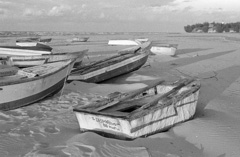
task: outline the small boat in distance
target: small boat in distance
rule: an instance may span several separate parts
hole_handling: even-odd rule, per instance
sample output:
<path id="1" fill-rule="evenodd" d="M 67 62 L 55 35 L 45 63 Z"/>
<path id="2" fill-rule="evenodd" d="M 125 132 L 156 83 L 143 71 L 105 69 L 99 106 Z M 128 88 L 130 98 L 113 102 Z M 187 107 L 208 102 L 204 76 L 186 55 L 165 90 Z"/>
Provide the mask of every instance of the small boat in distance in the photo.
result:
<path id="1" fill-rule="evenodd" d="M 16 40 L 16 45 L 24 47 L 25 46 L 37 46 L 38 43 L 45 44 L 51 42 L 52 38 L 28 38 L 26 39 L 20 39 Z"/>
<path id="2" fill-rule="evenodd" d="M 35 42 L 39 41 L 40 37 L 28 37 L 24 38 L 16 39 L 16 42 Z"/>
<path id="3" fill-rule="evenodd" d="M 177 54 L 176 55 L 178 45 L 176 44 L 160 44 L 152 46 L 151 51 L 153 53 L 157 55 L 163 55 L 176 56 Z"/>
<path id="4" fill-rule="evenodd" d="M 109 40 L 108 43 L 108 45 L 113 45 L 111 46 L 118 45 L 141 45 L 142 43 L 140 41 L 136 40 Z"/>
<path id="5" fill-rule="evenodd" d="M 46 97 L 56 93 L 62 89 L 64 85 L 65 81 L 75 62 L 75 60 L 68 60 L 66 61 L 61 61 L 32 67 L 20 69 L 15 75 L 0 77 L 0 98 L 1 96 L 0 103 L 0 110 L 9 110 L 14 109 L 28 105 L 36 102 Z"/>
<path id="6" fill-rule="evenodd" d="M 68 81 L 79 81 L 96 83 L 104 81 L 115 77 L 118 76 L 137 70 L 143 66 L 146 62 L 148 58 L 149 52 L 151 46 L 151 42 L 146 42 L 146 43 L 130 49 L 125 49 L 121 51 L 118 52 L 118 54 L 101 60 L 93 62 L 89 64 L 83 65 L 79 67 L 72 70 L 68 78 Z"/>
<path id="7" fill-rule="evenodd" d="M 77 59 L 75 63 L 76 64 L 80 64 L 78 63 L 83 61 L 82 60 L 85 55 L 88 51 L 88 49 L 87 49 L 85 50 L 84 50 L 73 52 L 60 53 L 48 54 L 39 55 L 27 56 L 8 56 L 4 58 L 2 56 L 2 62 L 5 61 L 4 64 L 9 65 L 20 67 L 20 68 L 27 67 L 35 66 L 43 64 L 50 63 L 54 62 L 67 60 L 72 59 Z"/>
<path id="8" fill-rule="evenodd" d="M 90 37 L 75 37 L 70 41 L 73 42 L 87 42 L 89 38 Z"/>
<path id="9" fill-rule="evenodd" d="M 40 37 L 39 42 L 44 43 L 46 43 L 51 42 L 52 38 L 41 38 Z"/>
<path id="10" fill-rule="evenodd" d="M 142 43 L 149 41 L 149 39 L 147 38 L 137 38 L 136 41 L 138 41 Z"/>
<path id="11" fill-rule="evenodd" d="M 99 133 L 108 137 L 112 137 L 122 139 L 134 139 L 140 137 L 144 137 L 161 131 L 165 131 L 177 124 L 191 119 L 195 113 L 198 100 L 200 85 L 199 81 L 190 78 L 188 79 L 182 79 L 176 82 L 167 82 L 164 80 L 159 80 L 141 89 L 124 93 L 115 92 L 111 94 L 107 97 L 96 101 L 89 104 L 76 107 L 72 110 L 75 112 L 81 131 L 89 131 Z"/>

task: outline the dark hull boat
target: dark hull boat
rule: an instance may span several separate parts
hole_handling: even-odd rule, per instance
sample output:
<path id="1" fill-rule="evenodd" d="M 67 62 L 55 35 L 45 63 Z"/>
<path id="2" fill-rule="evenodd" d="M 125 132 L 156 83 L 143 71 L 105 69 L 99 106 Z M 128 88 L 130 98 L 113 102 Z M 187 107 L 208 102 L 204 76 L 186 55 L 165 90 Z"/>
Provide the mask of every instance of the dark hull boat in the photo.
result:
<path id="1" fill-rule="evenodd" d="M 96 62 L 94 62 L 88 65 L 84 65 L 78 68 L 72 70 L 68 78 L 68 81 L 72 81 L 76 80 L 86 82 L 92 82 L 96 83 L 104 81 L 115 77 L 124 74 L 137 70 L 143 66 L 146 62 L 150 51 L 149 51 L 151 43 L 149 42 L 148 42 L 141 45 L 137 46 L 133 48 L 127 49 L 121 51 L 116 55 L 104 59 Z"/>

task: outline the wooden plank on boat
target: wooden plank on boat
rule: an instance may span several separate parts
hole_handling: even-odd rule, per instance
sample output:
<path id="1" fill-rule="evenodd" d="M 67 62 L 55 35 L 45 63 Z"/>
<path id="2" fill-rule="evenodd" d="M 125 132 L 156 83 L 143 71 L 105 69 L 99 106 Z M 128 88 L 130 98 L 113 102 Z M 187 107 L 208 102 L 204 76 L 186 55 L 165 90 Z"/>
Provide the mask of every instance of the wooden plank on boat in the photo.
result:
<path id="1" fill-rule="evenodd" d="M 138 95 L 147 90 L 156 86 L 157 85 L 161 84 L 166 80 L 159 79 L 159 80 L 151 82 L 149 85 L 143 88 L 133 91 L 127 93 L 123 93 L 117 94 L 113 97 L 109 98 L 107 98 L 99 102 L 95 102 L 87 105 L 86 106 L 82 106 L 81 109 L 85 109 L 94 107 L 94 111 L 100 111 L 106 108 L 116 105 L 116 104 L 121 102 L 126 101 Z"/>
<path id="2" fill-rule="evenodd" d="M 151 101 L 150 103 L 146 104 L 140 108 L 134 111 L 134 112 L 138 112 L 139 110 L 143 110 L 148 108 L 156 104 L 162 99 L 169 96 L 169 95 L 173 94 L 177 92 L 183 87 L 189 84 L 195 80 L 193 79 L 185 79 L 181 80 L 181 83 L 168 92 L 162 95 L 160 95 Z"/>

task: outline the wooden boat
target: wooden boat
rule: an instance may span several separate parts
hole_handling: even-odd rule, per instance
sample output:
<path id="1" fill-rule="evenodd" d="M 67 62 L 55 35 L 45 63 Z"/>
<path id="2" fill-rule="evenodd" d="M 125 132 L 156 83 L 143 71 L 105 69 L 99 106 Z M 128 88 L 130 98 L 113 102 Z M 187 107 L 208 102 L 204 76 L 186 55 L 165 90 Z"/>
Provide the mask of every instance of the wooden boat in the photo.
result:
<path id="1" fill-rule="evenodd" d="M 0 56 L 18 55 L 25 56 L 34 55 L 51 54 L 52 48 L 46 45 L 38 44 L 36 45 L 38 46 L 32 47 L 31 46 L 29 47 L 13 46 L 0 46 Z"/>
<path id="2" fill-rule="evenodd" d="M 8 65 L 16 66 L 21 68 L 26 67 L 34 66 L 43 64 L 66 60 L 73 59 L 77 59 L 75 63 L 77 63 L 81 62 L 84 56 L 88 51 L 88 49 L 84 50 L 74 52 L 62 53 L 58 53 L 42 55 L 24 56 L 9 56 L 5 58 L 2 58 L 2 60 L 5 60 L 5 64 Z"/>
<path id="3" fill-rule="evenodd" d="M 66 60 L 68 61 L 63 61 L 51 63 L 46 64 L 22 69 L 18 70 L 17 74 L 10 76 L 0 77 L 0 98 L 1 96 L 0 103 L 0 110 L 9 110 L 25 106 L 33 103 L 38 101 L 59 91 L 63 88 L 66 78 L 70 72 L 75 60 Z"/>
<path id="4" fill-rule="evenodd" d="M 96 83 L 104 81 L 123 74 L 129 73 L 138 69 L 145 64 L 148 58 L 151 42 L 148 42 L 141 45 L 137 48 L 126 50 L 118 51 L 120 52 L 116 55 L 112 56 L 99 61 L 93 62 L 89 64 L 81 66 L 78 68 L 72 70 L 68 78 L 68 81 L 72 81 L 76 80 L 86 82 L 92 82 Z"/>
<path id="5" fill-rule="evenodd" d="M 71 42 L 87 42 L 89 38 L 90 37 L 76 37 L 72 39 Z"/>
<path id="6" fill-rule="evenodd" d="M 40 37 L 39 42 L 44 43 L 46 43 L 51 42 L 52 38 L 41 38 Z"/>
<path id="7" fill-rule="evenodd" d="M 177 46 L 179 45 L 175 44 L 176 45 L 172 44 L 159 44 L 161 45 L 153 46 L 152 45 L 151 52 L 157 55 L 163 55 L 176 56 L 176 54 Z"/>
<path id="8" fill-rule="evenodd" d="M 149 39 L 147 38 L 139 38 L 135 40 L 140 41 L 138 42 L 143 43 L 149 41 Z"/>
<path id="9" fill-rule="evenodd" d="M 24 38 L 16 39 L 16 42 L 34 42 L 39 41 L 40 38 L 38 37 L 26 37 L 28 38 Z"/>
<path id="10" fill-rule="evenodd" d="M 173 83 L 172 83 L 161 80 L 151 84 L 144 88 L 132 92 L 112 94 L 106 98 L 94 102 L 90 104 L 77 107 L 73 109 L 76 115 L 81 131 L 93 131 L 109 137 L 124 139 L 134 139 L 140 137 L 144 137 L 161 131 L 165 131 L 177 124 L 189 120 L 194 116 L 196 109 L 200 86 L 200 82 L 192 79 L 182 79 Z"/>
<path id="11" fill-rule="evenodd" d="M 25 47 L 26 46 L 37 46 L 38 43 L 45 44 L 51 41 L 53 39 L 51 38 L 27 38 L 25 39 L 20 39 L 16 40 L 16 45 L 19 46 Z"/>
<path id="12" fill-rule="evenodd" d="M 109 40 L 108 43 L 108 45 L 113 45 L 111 46 L 118 45 L 139 45 L 142 43 L 140 41 L 136 40 Z"/>

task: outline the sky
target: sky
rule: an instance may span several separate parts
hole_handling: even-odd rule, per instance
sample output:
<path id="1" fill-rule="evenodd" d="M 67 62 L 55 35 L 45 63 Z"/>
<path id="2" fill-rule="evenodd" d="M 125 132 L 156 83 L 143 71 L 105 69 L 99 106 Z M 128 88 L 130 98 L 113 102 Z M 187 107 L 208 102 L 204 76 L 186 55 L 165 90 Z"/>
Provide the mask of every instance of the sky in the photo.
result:
<path id="1" fill-rule="evenodd" d="M 184 26 L 189 25 L 206 22 L 240 22 L 240 0 L 0 0 L 0 31 L 59 31 L 82 32 L 184 32 Z"/>

